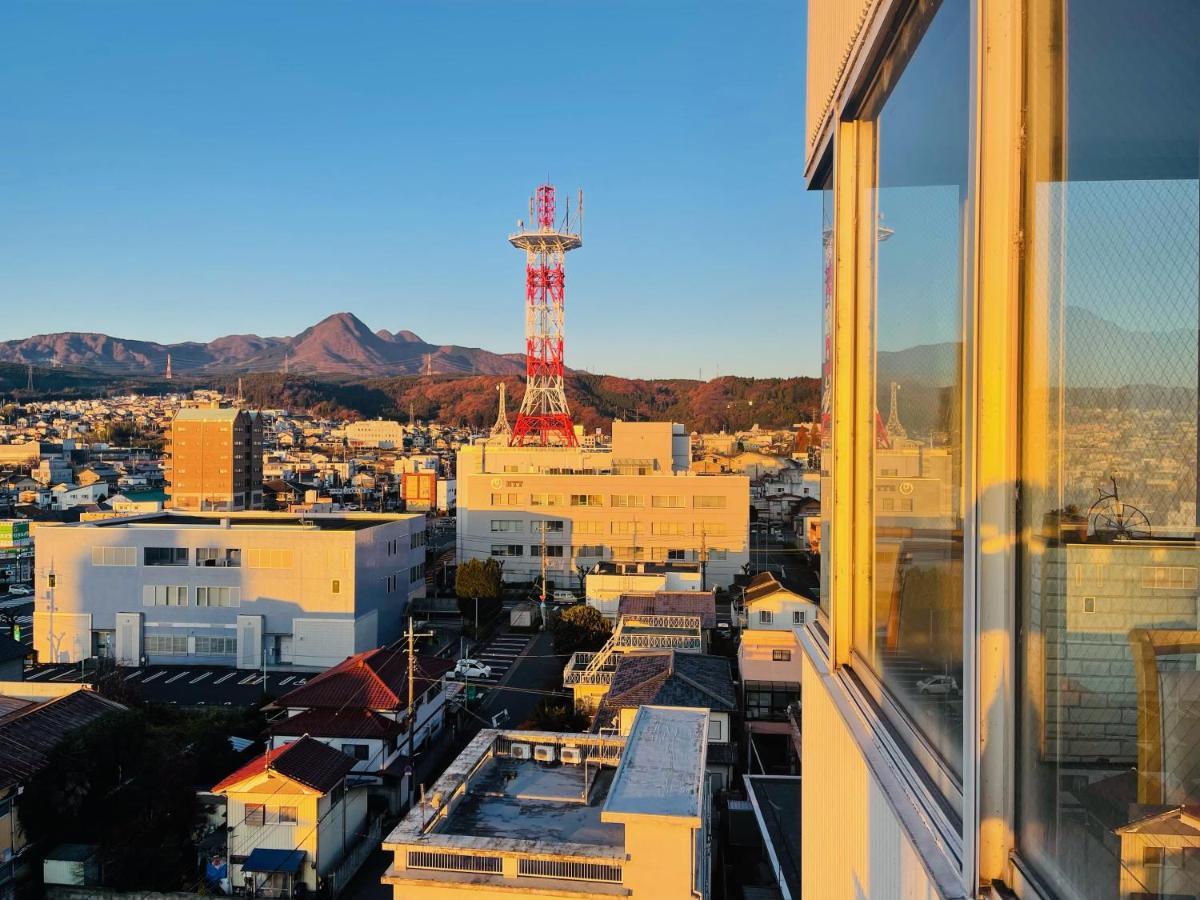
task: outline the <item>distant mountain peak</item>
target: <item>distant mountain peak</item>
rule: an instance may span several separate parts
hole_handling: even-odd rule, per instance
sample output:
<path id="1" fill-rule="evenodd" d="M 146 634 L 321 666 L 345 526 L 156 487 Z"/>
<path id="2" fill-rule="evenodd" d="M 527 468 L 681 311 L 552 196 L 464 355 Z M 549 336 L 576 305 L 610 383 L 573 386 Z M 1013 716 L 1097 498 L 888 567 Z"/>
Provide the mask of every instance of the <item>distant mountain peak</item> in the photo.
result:
<path id="1" fill-rule="evenodd" d="M 457 374 L 467 372 L 494 375 L 518 375 L 524 370 L 519 356 L 498 354 L 481 349 L 455 345 L 431 346 L 414 333 L 403 329 L 392 334 L 384 329 L 374 332 L 351 311 L 333 313 L 293 337 L 262 337 L 252 334 L 229 334 L 207 342 L 156 343 L 87 332 L 64 332 L 0 342 L 0 362 L 40 365 L 67 365 L 111 374 L 154 375 L 163 373 L 168 353 L 171 357 L 174 373 L 274 372 L 283 370 L 285 356 L 291 372 L 370 375 L 409 375 L 424 372 L 427 355 L 434 374 Z"/>

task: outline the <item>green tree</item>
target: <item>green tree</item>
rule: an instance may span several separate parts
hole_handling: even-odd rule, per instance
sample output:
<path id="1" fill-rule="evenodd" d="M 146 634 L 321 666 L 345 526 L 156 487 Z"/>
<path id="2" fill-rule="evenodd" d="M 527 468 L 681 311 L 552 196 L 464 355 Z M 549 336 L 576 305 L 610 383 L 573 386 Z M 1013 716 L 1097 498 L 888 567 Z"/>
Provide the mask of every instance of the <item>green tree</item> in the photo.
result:
<path id="1" fill-rule="evenodd" d="M 542 697 L 529 718 L 520 728 L 528 730 L 559 732 L 575 732 L 588 730 L 589 720 L 588 715 L 576 712 L 570 699 L 560 700 L 550 697 Z"/>
<path id="2" fill-rule="evenodd" d="M 567 608 L 553 621 L 552 628 L 555 653 L 569 654 L 579 651 L 594 651 L 600 649 L 611 635 L 612 626 L 596 608 L 582 604 Z"/>
<path id="3" fill-rule="evenodd" d="M 481 630 L 502 612 L 501 596 L 501 566 L 497 560 L 489 558 L 485 560 L 471 559 L 459 565 L 456 572 L 455 587 L 460 614 L 467 625 L 465 630 L 476 640 L 479 636 L 476 631 L 476 620 Z"/>
<path id="4" fill-rule="evenodd" d="M 479 600 L 499 598 L 501 590 L 501 567 L 497 560 L 489 558 L 485 560 L 474 559 L 468 560 L 460 564 L 457 569 L 455 583 L 456 593 L 460 599 Z"/>

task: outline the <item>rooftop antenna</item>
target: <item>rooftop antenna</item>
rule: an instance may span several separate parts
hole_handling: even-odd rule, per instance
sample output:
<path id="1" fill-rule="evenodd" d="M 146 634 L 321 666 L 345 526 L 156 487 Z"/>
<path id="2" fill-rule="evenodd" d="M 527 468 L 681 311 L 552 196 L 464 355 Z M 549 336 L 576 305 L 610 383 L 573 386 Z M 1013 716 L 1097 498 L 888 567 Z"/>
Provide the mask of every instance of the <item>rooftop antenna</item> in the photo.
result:
<path id="1" fill-rule="evenodd" d="M 510 437 L 512 432 L 507 418 L 506 407 L 506 385 L 502 382 L 497 385 L 499 397 L 498 415 L 496 421 L 491 430 L 491 436 L 503 436 Z"/>

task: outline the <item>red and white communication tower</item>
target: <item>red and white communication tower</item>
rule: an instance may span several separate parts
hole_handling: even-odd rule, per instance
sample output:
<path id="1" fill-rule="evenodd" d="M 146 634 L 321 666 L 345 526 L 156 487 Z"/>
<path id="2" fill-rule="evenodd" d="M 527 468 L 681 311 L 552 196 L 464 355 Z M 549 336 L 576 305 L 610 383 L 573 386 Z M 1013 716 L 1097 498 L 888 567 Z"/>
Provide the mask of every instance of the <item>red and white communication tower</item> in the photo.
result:
<path id="1" fill-rule="evenodd" d="M 564 258 L 566 253 L 582 246 L 582 190 L 579 194 L 575 220 L 572 224 L 568 201 L 561 224 L 556 223 L 555 186 L 544 184 L 538 187 L 530 202 L 530 225 L 527 230 L 524 222 L 518 222 L 518 232 L 510 236 L 509 242 L 526 253 L 526 389 L 510 442 L 513 446 L 533 444 L 578 446 L 564 390 Z"/>

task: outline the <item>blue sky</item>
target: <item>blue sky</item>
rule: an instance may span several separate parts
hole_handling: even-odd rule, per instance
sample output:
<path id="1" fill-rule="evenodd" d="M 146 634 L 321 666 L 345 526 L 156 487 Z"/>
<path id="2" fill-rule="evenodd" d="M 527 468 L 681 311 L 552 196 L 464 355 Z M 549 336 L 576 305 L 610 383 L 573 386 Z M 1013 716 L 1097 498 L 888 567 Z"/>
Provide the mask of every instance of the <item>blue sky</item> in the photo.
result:
<path id="1" fill-rule="evenodd" d="M 567 259 L 567 364 L 628 376 L 815 375 L 819 370 L 820 196 L 802 189 L 805 4 L 791 0 L 736 3 L 629 0 L 534 2 L 212 2 L 6 0 L 0 7 L 0 340 L 59 330 L 90 330 L 161 341 L 205 340 L 227 333 L 293 334 L 334 311 L 353 310 L 372 328 L 411 329 L 430 341 L 516 351 L 522 346 L 522 258 L 505 241 L 535 185 L 549 176 L 562 191 L 586 190 L 585 246 Z"/>

